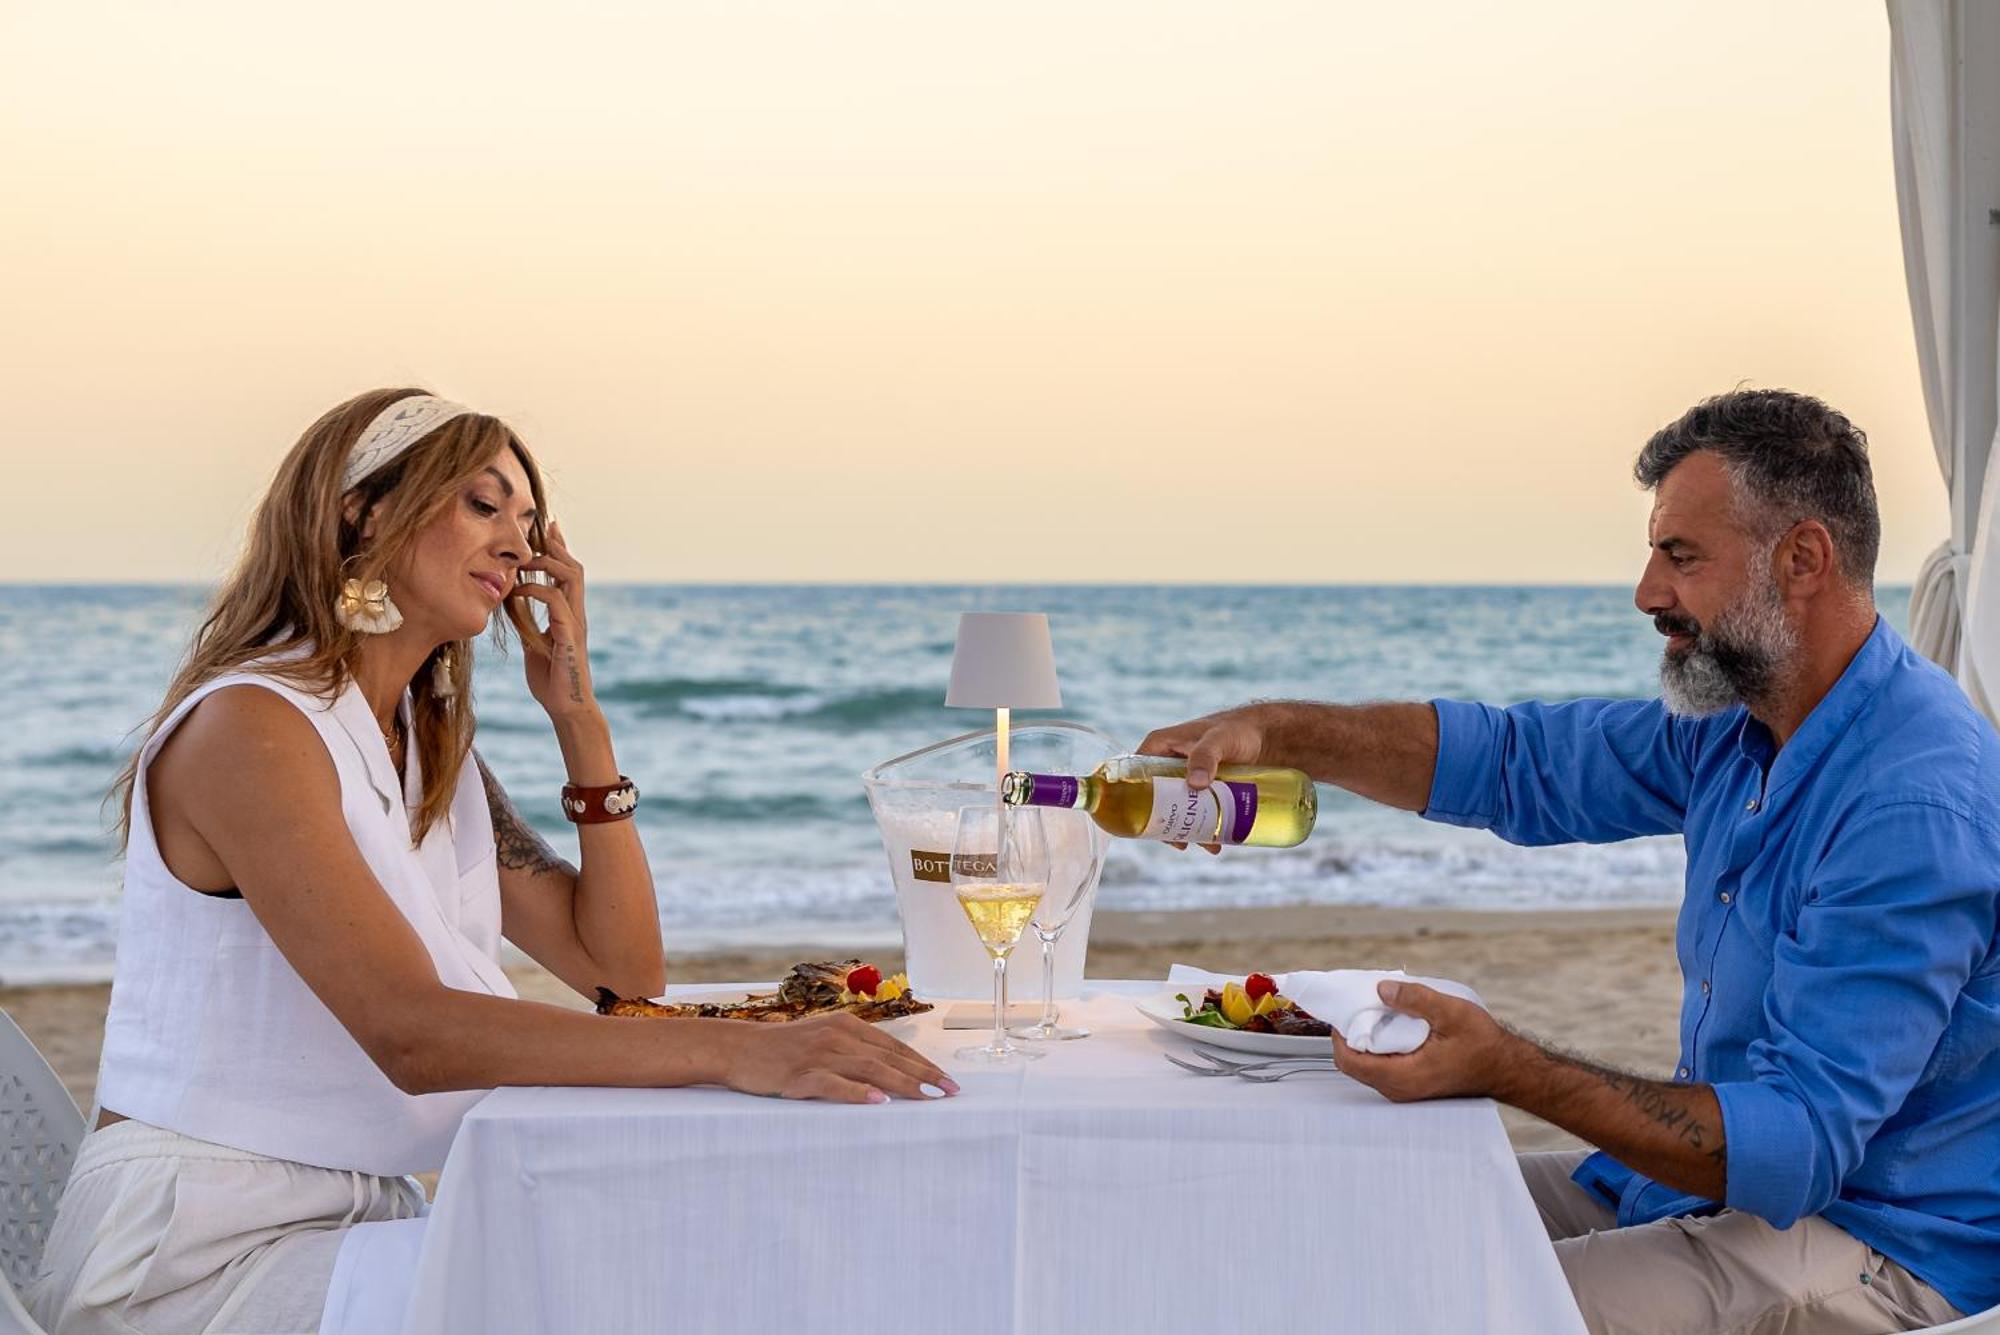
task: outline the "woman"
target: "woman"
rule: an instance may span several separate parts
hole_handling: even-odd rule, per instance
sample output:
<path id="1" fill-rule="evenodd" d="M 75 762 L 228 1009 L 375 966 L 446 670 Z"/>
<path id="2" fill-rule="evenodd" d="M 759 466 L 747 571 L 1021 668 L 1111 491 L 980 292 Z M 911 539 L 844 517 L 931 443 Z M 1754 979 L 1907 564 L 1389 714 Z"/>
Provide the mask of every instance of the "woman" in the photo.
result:
<path id="1" fill-rule="evenodd" d="M 666 979 L 653 887 L 606 722 L 592 695 L 583 570 L 546 514 L 542 479 L 530 453 L 504 423 L 414 389 L 364 393 L 326 413 L 288 454 L 256 515 L 246 553 L 223 587 L 122 782 L 127 855 L 123 923 L 98 1088 L 102 1113 L 78 1154 L 29 1304 L 50 1332 L 316 1331 L 336 1256 L 352 1224 L 418 1215 L 423 1197 L 403 1175 L 439 1168 L 463 1112 L 496 1084 L 725 1085 L 752 1093 L 858 1102 L 956 1092 L 950 1080 L 914 1051 L 844 1014 L 785 1025 L 605 1018 L 518 999 L 496 960 L 502 935 L 587 997 L 601 984 L 626 995 L 657 995 Z M 568 866 L 525 823 L 473 749 L 471 640 L 503 610 L 523 641 L 528 689 L 550 716 L 568 773 L 563 810 L 580 825 L 581 868 Z"/>

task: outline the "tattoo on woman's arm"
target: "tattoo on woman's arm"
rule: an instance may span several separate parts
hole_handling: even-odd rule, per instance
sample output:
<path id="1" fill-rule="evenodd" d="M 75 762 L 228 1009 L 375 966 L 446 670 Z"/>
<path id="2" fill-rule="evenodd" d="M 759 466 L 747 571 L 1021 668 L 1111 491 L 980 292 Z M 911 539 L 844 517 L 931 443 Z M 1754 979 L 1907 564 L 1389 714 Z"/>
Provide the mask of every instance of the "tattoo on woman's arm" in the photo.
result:
<path id="1" fill-rule="evenodd" d="M 495 837 L 497 859 L 500 866 L 512 870 L 526 870 L 534 874 L 558 872 L 576 876 L 576 868 L 560 857 L 546 841 L 521 818 L 508 795 L 480 756 L 474 752 L 485 789 Z"/>

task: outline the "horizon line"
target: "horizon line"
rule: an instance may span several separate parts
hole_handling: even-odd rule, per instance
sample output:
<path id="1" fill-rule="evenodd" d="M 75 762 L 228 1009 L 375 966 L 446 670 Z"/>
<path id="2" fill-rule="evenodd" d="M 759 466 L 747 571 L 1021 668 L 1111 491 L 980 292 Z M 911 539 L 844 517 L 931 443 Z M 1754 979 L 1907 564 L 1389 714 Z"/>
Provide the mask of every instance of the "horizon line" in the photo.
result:
<path id="1" fill-rule="evenodd" d="M 1635 582 L 1622 580 L 1519 580 L 1513 581 L 1419 580 L 1333 580 L 1309 582 L 1273 582 L 1222 580 L 988 581 L 944 580 L 826 580 L 822 579 L 764 580 L 603 579 L 590 581 L 593 588 L 775 589 L 782 588 L 864 589 L 869 588 L 926 589 L 1038 588 L 1067 589 L 1194 588 L 1281 589 L 1630 589 Z M 122 589 L 197 589 L 212 586 L 194 580 L 57 580 L 35 581 L 0 578 L 0 589 L 64 589 L 87 590 Z M 1876 582 L 1874 589 L 1914 589 L 1914 580 Z"/>

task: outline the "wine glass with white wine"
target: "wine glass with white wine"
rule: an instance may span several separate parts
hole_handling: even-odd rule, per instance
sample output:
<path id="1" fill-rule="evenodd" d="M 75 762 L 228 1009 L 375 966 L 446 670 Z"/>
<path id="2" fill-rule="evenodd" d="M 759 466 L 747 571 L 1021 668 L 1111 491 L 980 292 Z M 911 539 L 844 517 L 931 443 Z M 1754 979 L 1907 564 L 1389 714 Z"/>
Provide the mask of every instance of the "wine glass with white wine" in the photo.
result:
<path id="1" fill-rule="evenodd" d="M 994 964 L 994 1020 L 991 1040 L 985 1045 L 960 1049 L 954 1055 L 960 1061 L 985 1065 L 1013 1065 L 1043 1056 L 1041 1052 L 1023 1048 L 1010 1041 L 1005 1026 L 1006 971 L 1008 959 L 1046 892 L 1050 869 L 1049 847 L 1040 812 L 1011 809 L 992 803 L 960 809 L 950 868 L 953 893 Z"/>

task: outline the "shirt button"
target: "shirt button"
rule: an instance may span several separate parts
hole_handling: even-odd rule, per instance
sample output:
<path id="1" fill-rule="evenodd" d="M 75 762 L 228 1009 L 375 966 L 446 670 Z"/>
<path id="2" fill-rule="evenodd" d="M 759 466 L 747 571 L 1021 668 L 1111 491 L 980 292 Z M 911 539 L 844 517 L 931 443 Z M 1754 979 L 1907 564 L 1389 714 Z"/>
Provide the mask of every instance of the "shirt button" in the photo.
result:
<path id="1" fill-rule="evenodd" d="M 1711 985 L 1709 980 L 1703 979 L 1700 983 L 1700 990 L 1703 996 L 1709 995 L 1711 991 Z"/>
<path id="2" fill-rule="evenodd" d="M 1731 903 L 1732 897 L 1730 892 L 1724 891 L 1719 894 L 1719 901 L 1725 905 Z"/>
<path id="3" fill-rule="evenodd" d="M 1677 1075 L 1679 1079 L 1684 1080 L 1688 1078 L 1690 1073 L 1688 1067 L 1683 1066 L 1678 1069 Z"/>
<path id="4" fill-rule="evenodd" d="M 1758 799 L 1752 798 L 1746 804 L 1746 811 L 1754 813 L 1759 809 L 1760 803 Z"/>

